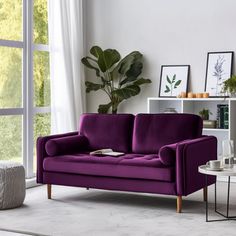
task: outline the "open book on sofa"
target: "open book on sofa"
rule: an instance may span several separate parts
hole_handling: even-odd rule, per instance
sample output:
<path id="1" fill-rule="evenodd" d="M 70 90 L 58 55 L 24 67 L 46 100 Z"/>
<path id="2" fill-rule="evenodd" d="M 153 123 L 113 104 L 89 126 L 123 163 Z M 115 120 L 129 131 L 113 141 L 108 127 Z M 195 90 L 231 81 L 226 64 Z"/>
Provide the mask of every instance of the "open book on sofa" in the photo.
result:
<path id="1" fill-rule="evenodd" d="M 100 155 L 113 156 L 115 157 L 120 156 L 125 154 L 122 152 L 116 152 L 111 149 L 99 149 L 101 150 L 97 150 L 89 153 L 91 154 L 89 155 Z"/>

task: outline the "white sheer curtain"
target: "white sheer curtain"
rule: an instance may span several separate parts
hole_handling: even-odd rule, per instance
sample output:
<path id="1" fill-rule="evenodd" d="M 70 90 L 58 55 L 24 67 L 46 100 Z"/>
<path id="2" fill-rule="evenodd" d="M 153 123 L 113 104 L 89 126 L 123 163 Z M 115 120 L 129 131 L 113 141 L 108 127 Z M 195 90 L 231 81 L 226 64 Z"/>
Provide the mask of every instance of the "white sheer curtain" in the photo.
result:
<path id="1" fill-rule="evenodd" d="M 84 71 L 80 61 L 83 55 L 84 50 L 83 41 L 83 0 L 49 0 L 49 36 L 50 58 L 51 95 L 51 129 L 52 133 L 60 133 L 77 130 L 79 115 L 84 111 L 85 96 L 84 93 Z"/>

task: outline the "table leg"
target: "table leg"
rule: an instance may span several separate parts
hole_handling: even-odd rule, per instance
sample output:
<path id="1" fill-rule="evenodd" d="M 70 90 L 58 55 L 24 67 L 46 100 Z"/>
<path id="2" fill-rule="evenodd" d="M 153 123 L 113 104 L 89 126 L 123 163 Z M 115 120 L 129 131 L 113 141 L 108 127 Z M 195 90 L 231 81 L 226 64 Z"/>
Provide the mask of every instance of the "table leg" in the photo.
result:
<path id="1" fill-rule="evenodd" d="M 206 174 L 205 177 L 206 188 L 207 192 L 206 190 L 206 222 L 208 222 L 208 188 L 207 190 L 208 187 L 208 178 Z"/>
<path id="2" fill-rule="evenodd" d="M 215 184 L 215 211 L 217 211 L 217 190 L 216 181 Z"/>
<path id="3" fill-rule="evenodd" d="M 226 215 L 228 219 L 229 216 L 229 203 L 230 189 L 230 176 L 228 176 L 228 187 L 227 200 L 227 214 Z"/>

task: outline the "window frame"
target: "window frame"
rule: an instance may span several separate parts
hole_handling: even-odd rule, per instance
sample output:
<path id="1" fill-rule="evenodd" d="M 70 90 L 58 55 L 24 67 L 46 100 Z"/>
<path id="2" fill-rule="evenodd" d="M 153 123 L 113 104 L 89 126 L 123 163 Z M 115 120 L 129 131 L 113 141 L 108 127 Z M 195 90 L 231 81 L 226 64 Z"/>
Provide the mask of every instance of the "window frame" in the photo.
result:
<path id="1" fill-rule="evenodd" d="M 34 157 L 33 153 L 34 149 L 34 117 L 36 114 L 51 113 L 51 109 L 50 106 L 44 107 L 34 107 L 34 90 L 33 67 L 34 69 L 33 60 L 33 55 L 34 51 L 42 51 L 49 52 L 49 46 L 42 44 L 34 44 L 33 39 L 33 14 L 34 0 L 29 1 L 27 0 L 22 0 L 22 41 L 6 40 L 0 39 L 0 47 L 21 48 L 23 53 L 22 58 L 22 107 L 18 108 L 0 108 L 0 116 L 18 115 L 22 115 L 22 152 L 23 164 L 25 168 L 26 174 L 26 178 L 31 178 L 35 176 L 33 172 L 33 167 Z"/>

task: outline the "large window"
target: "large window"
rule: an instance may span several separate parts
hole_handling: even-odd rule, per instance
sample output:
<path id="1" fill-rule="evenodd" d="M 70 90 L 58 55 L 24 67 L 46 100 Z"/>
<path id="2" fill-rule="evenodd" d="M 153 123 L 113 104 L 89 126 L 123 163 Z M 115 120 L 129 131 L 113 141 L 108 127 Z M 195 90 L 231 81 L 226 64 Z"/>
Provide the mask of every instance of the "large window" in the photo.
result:
<path id="1" fill-rule="evenodd" d="M 35 145 L 37 137 L 41 135 L 46 135 L 50 133 L 50 83 L 49 60 L 48 37 L 48 25 L 47 0 L 0 0 L 0 160 L 10 160 L 23 163 L 26 169 L 26 173 L 27 177 L 34 177 L 36 169 L 36 150 Z"/>

